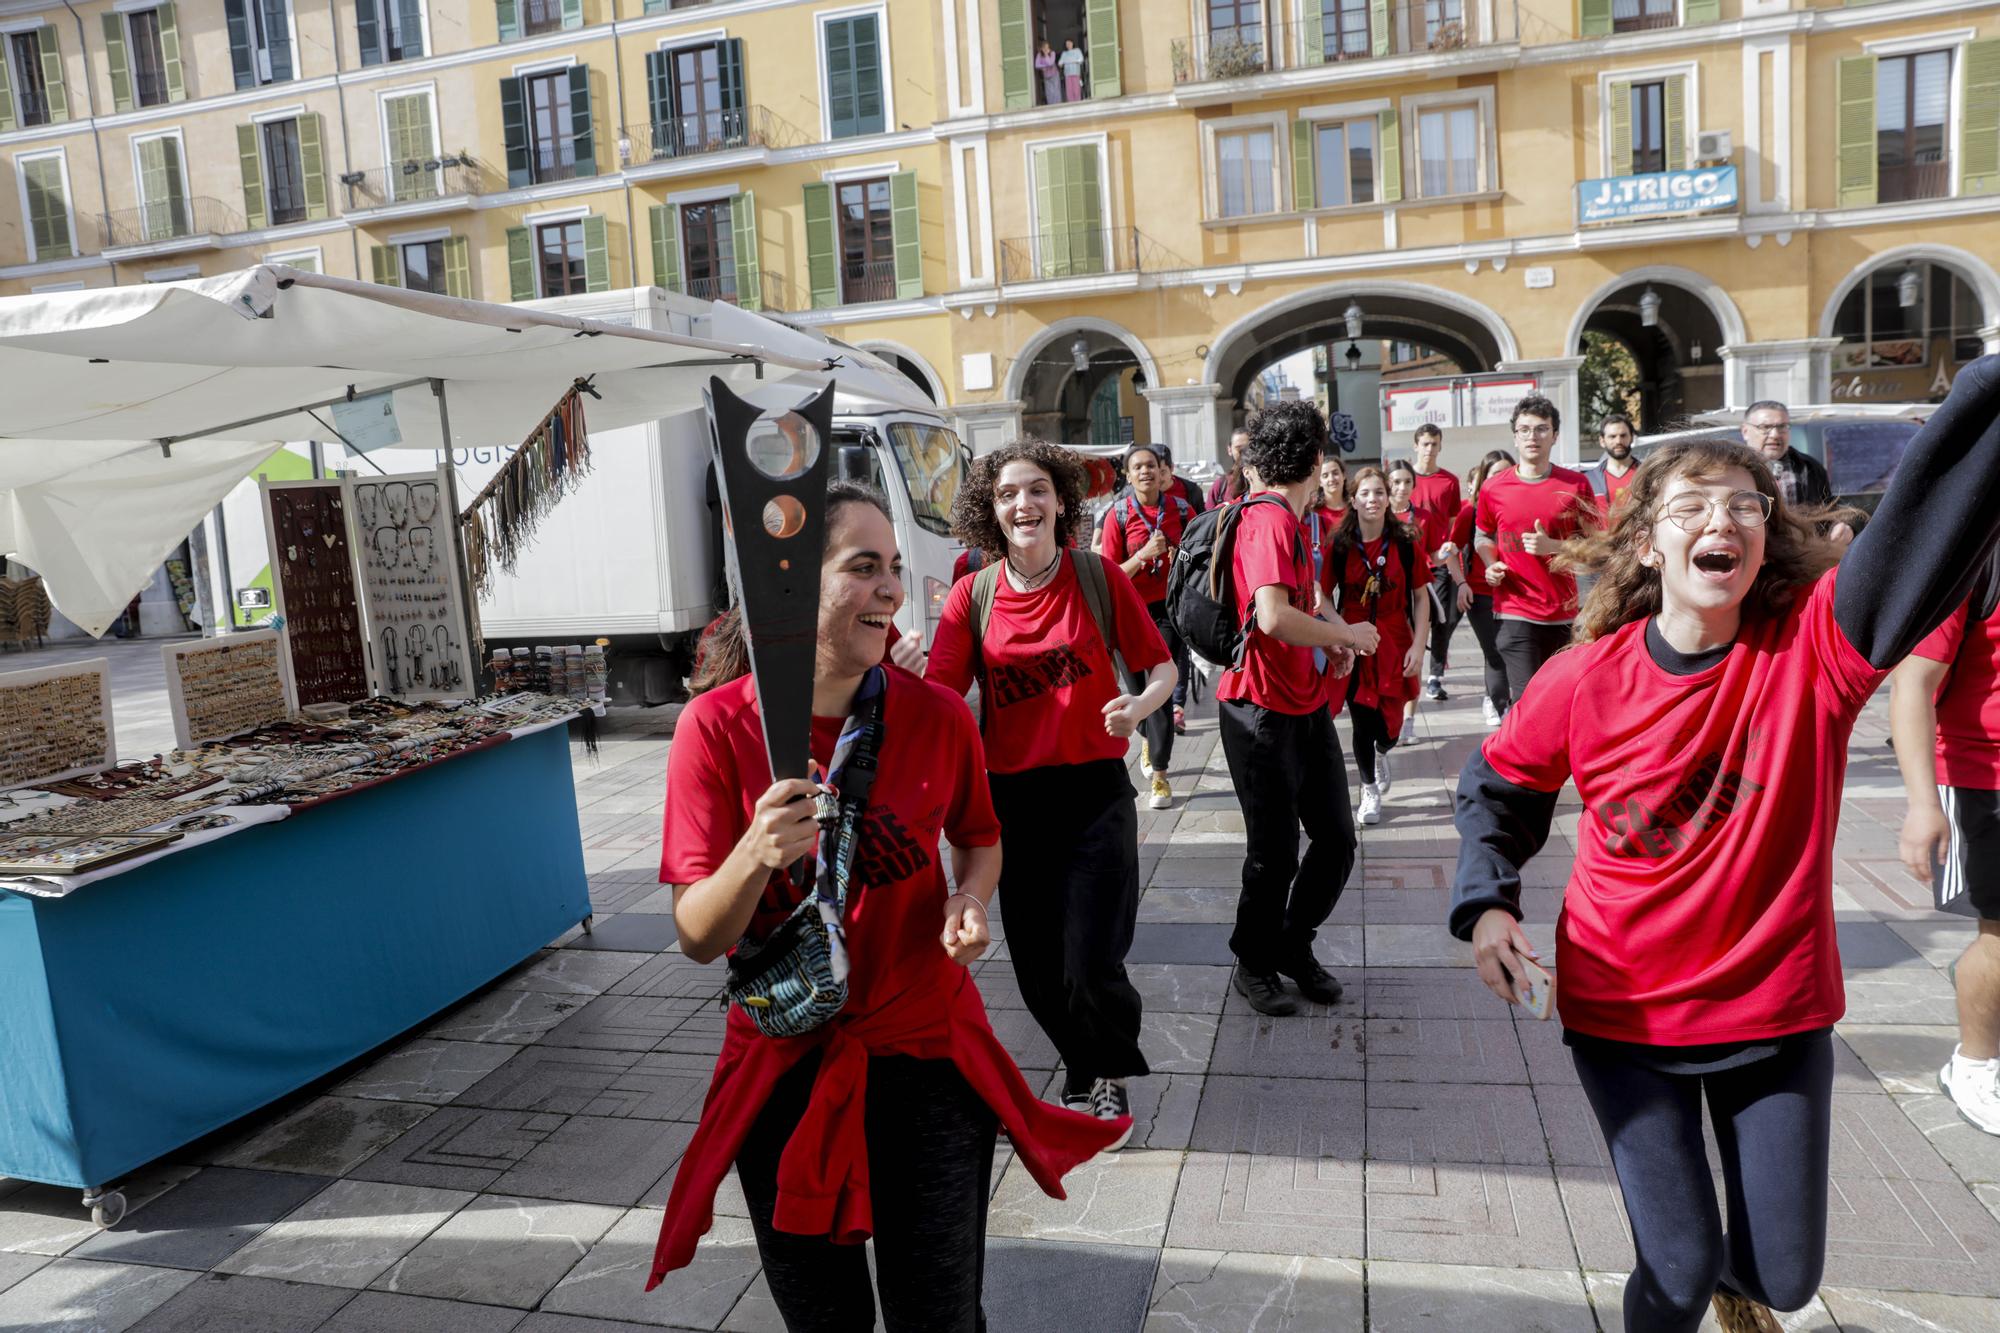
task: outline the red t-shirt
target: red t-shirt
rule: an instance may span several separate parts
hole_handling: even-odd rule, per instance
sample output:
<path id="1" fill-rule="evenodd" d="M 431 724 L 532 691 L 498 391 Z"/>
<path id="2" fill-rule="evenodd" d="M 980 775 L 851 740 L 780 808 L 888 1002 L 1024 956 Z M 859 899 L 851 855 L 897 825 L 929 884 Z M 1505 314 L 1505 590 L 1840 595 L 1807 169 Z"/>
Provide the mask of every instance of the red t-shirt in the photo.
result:
<path id="1" fill-rule="evenodd" d="M 1198 509 L 1200 505 L 1199 497 L 1190 483 L 1184 478 L 1176 474 L 1171 475 L 1166 489 L 1168 493 L 1177 496 L 1187 503 L 1191 509 Z"/>
<path id="2" fill-rule="evenodd" d="M 993 773 L 1015 773 L 1046 766 L 1125 758 L 1129 743 L 1105 732 L 1103 706 L 1125 691 L 1079 585 L 1072 560 L 1066 559 L 1052 582 L 1027 594 L 1014 590 L 1002 572 L 983 645 L 973 644 L 972 578 L 958 581 L 948 596 L 930 653 L 926 679 L 962 696 L 974 681 L 983 655 L 982 689 L 987 767 Z M 1142 673 L 1169 659 L 1166 646 L 1132 582 L 1116 565 L 1105 565 L 1118 648 L 1129 670 Z"/>
<path id="3" fill-rule="evenodd" d="M 1485 563 L 1478 554 L 1474 540 L 1475 518 L 1475 504 L 1468 501 L 1463 503 L 1452 525 L 1450 537 L 1463 554 L 1468 582 L 1476 594 L 1490 594 L 1492 590 L 1485 580 Z"/>
<path id="4" fill-rule="evenodd" d="M 958 847 L 992 846 L 1000 834 L 988 791 L 979 736 L 963 701 L 905 672 L 887 672 L 882 748 L 855 858 L 847 914 L 852 969 L 848 1009 L 863 1013 L 898 989 L 897 967 L 916 950 L 939 951 L 946 883 L 938 852 L 940 833 Z M 752 677 L 746 676 L 696 697 L 680 716 L 669 752 L 660 878 L 663 883 L 687 885 L 715 873 L 749 824 L 757 800 L 772 783 Z M 782 871 L 772 875 L 751 922 L 750 934 L 761 937 L 785 918 L 808 891 Z M 813 718 L 812 757 L 822 768 L 830 761 L 844 718 Z"/>
<path id="5" fill-rule="evenodd" d="M 1186 502 L 1171 496 L 1149 507 L 1141 504 L 1135 496 L 1127 495 L 1116 502 L 1104 517 L 1098 551 L 1110 563 L 1120 565 L 1145 545 L 1155 528 L 1163 528 L 1170 549 L 1178 546 L 1186 521 L 1192 518 L 1192 506 L 1184 516 L 1182 507 Z M 1151 561 L 1131 578 L 1142 600 L 1149 605 L 1163 601 L 1166 595 L 1169 560 L 1163 556 Z"/>
<path id="6" fill-rule="evenodd" d="M 1233 588 L 1239 622 L 1250 619 L 1257 589 L 1276 585 L 1286 590 L 1293 608 L 1312 615 L 1314 578 L 1302 524 L 1280 495 L 1271 501 L 1246 502 L 1233 539 Z M 1329 694 L 1328 679 L 1316 665 L 1311 647 L 1289 645 L 1269 636 L 1252 624 L 1246 633 L 1242 668 L 1223 671 L 1214 692 L 1217 699 L 1246 702 L 1289 715 L 1307 715 L 1327 705 Z"/>
<path id="7" fill-rule="evenodd" d="M 1832 859 L 1850 735 L 1859 712 L 1886 674 L 1870 665 L 1839 629 L 1833 613 L 1836 571 L 1799 593 L 1793 614 L 1747 622 L 1722 663 L 1689 677 L 1669 674 L 1647 652 L 1644 620 L 1551 658 L 1482 749 L 1501 778 L 1536 791 L 1554 792 L 1573 779 L 1584 808 L 1574 838 L 1576 854 L 1557 931 L 1560 1015 L 1565 1026 L 1592 1036 L 1639 1043 L 1694 1045 L 1757 1039 L 1832 1025 L 1845 1011 L 1832 896 Z"/>
<path id="8" fill-rule="evenodd" d="M 1372 542 L 1356 542 L 1338 558 L 1339 614 L 1348 623 L 1372 622 L 1381 638 L 1376 653 L 1356 660 L 1350 698 L 1357 704 L 1391 714 L 1390 739 L 1400 735 L 1401 703 L 1416 696 L 1415 678 L 1403 676 L 1402 663 L 1414 640 L 1414 627 L 1410 614 L 1412 583 L 1421 589 L 1427 582 L 1420 546 L 1414 553 L 1416 568 L 1406 567 L 1402 547 L 1385 535 Z M 1368 597 L 1367 588 L 1371 573 L 1378 580 L 1374 597 Z"/>
<path id="9" fill-rule="evenodd" d="M 1418 506 L 1413 503 L 1412 508 L 1399 515 L 1391 511 L 1387 518 L 1407 525 L 1417 533 L 1420 550 L 1426 557 L 1426 569 L 1432 563 L 1430 559 L 1440 547 L 1450 540 L 1450 520 L 1442 512 Z"/>
<path id="10" fill-rule="evenodd" d="M 1432 511 L 1445 517 L 1447 522 L 1458 512 L 1463 500 L 1459 478 L 1449 470 L 1441 469 L 1428 475 L 1417 474 L 1412 492 L 1412 504 L 1418 508 Z"/>
<path id="11" fill-rule="evenodd" d="M 1637 477 L 1638 467 L 1636 462 L 1623 475 L 1612 474 L 1608 468 L 1602 470 L 1606 482 L 1607 490 L 1606 495 L 1598 499 L 1600 513 L 1607 519 L 1623 494 Z"/>
<path id="12" fill-rule="evenodd" d="M 1562 467 L 1552 467 L 1548 476 L 1536 482 L 1525 482 L 1512 470 L 1490 477 L 1478 494 L 1475 523 L 1478 531 L 1494 538 L 1507 569 L 1507 577 L 1493 592 L 1496 617 L 1565 624 L 1578 613 L 1575 577 L 1551 569 L 1547 557 L 1528 555 L 1520 540 L 1540 522 L 1551 536 L 1565 539 L 1579 531 L 1583 503 L 1595 508 L 1595 498 L 1582 474 Z"/>
<path id="13" fill-rule="evenodd" d="M 1939 781 L 1948 786 L 2000 792 L 2000 609 L 1983 621 L 1971 622 L 1969 603 L 1960 605 L 1944 623 L 1913 650 L 1915 655 L 1951 665 L 1936 698 L 1937 721 L 1936 767 Z"/>
<path id="14" fill-rule="evenodd" d="M 970 548 L 959 551 L 954 561 L 952 579 L 954 584 L 965 577 L 969 573 L 977 572 L 985 563 L 983 555 Z M 978 559 L 978 565 L 973 562 Z"/>

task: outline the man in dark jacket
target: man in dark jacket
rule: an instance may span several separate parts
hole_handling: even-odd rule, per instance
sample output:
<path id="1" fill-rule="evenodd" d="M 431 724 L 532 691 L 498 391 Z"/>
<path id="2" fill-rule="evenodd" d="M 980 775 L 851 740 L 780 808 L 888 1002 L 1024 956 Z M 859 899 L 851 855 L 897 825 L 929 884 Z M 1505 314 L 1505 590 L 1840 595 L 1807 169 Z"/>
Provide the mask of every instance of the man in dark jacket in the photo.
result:
<path id="1" fill-rule="evenodd" d="M 1763 456 L 1773 473 L 1783 498 L 1788 505 L 1824 505 L 1834 503 L 1834 494 L 1826 468 L 1817 460 L 1791 447 L 1789 412 L 1785 405 L 1771 400 L 1762 400 L 1750 405 L 1741 431 L 1744 442 Z M 1826 534 L 1843 545 L 1853 540 L 1854 530 L 1845 522 L 1835 522 L 1827 526 Z"/>

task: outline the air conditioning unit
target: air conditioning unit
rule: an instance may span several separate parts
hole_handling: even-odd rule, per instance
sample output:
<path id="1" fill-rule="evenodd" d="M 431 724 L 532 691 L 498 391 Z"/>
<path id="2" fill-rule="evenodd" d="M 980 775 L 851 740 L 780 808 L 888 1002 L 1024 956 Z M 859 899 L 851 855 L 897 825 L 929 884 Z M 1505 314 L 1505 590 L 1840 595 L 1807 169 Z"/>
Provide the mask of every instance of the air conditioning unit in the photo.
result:
<path id="1" fill-rule="evenodd" d="M 1729 130 L 1705 130 L 1697 132 L 1697 160 L 1706 163 L 1726 161 L 1733 153 L 1732 134 Z"/>

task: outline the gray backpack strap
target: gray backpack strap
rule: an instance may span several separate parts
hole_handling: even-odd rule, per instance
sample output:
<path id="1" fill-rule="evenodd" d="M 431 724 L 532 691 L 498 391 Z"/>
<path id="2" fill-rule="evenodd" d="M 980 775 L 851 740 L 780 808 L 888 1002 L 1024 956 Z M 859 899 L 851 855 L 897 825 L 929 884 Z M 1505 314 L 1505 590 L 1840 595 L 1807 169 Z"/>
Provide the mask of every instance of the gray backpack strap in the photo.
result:
<path id="1" fill-rule="evenodd" d="M 1076 566 L 1077 577 L 1086 605 L 1113 660 L 1114 667 L 1122 673 L 1128 674 L 1118 647 L 1115 631 L 1115 614 L 1108 583 L 1108 577 L 1103 560 L 1097 553 L 1079 548 L 1069 552 Z"/>
<path id="2" fill-rule="evenodd" d="M 974 576 L 972 587 L 972 622 L 971 627 L 975 660 L 975 677 L 980 687 L 979 723 L 983 734 L 986 711 L 984 694 L 986 689 L 983 643 L 997 594 L 997 586 L 1002 564 L 990 563 L 980 567 Z"/>

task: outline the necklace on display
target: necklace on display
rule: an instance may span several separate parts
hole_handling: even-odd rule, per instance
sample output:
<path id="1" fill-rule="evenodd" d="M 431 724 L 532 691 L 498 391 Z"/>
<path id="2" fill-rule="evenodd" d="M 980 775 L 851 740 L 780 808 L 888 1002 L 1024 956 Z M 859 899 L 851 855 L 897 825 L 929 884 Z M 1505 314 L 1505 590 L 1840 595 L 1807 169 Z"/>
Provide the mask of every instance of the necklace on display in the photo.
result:
<path id="1" fill-rule="evenodd" d="M 1047 581 L 1058 567 L 1062 557 L 1062 552 L 1059 547 L 1055 556 L 1047 566 L 1037 573 L 1032 575 L 1023 574 L 1014 564 L 1010 556 L 1007 561 L 1008 568 L 1017 589 L 1022 592 L 1033 591 Z"/>

